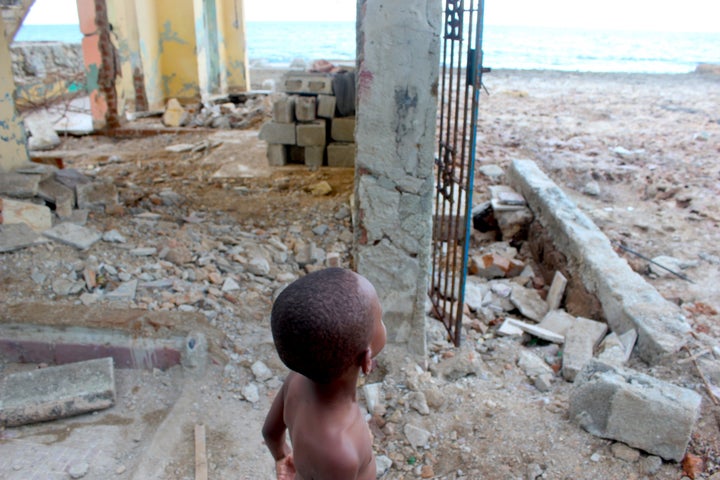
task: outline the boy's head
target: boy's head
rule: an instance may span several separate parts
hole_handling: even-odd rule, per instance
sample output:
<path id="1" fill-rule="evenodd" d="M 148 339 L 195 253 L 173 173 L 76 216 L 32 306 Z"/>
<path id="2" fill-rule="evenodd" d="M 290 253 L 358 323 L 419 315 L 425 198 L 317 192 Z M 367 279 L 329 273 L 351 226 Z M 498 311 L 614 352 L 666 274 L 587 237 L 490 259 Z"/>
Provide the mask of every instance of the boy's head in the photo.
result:
<path id="1" fill-rule="evenodd" d="M 382 313 L 375 290 L 368 280 L 350 270 L 338 268 L 330 268 L 311 273 L 293 282 L 280 293 L 273 306 L 271 316 L 271 326 L 274 342 L 280 357 L 287 367 L 319 383 L 329 383 L 354 366 L 366 368 L 363 362 L 380 352 L 385 343 L 385 330 L 381 318 Z"/>

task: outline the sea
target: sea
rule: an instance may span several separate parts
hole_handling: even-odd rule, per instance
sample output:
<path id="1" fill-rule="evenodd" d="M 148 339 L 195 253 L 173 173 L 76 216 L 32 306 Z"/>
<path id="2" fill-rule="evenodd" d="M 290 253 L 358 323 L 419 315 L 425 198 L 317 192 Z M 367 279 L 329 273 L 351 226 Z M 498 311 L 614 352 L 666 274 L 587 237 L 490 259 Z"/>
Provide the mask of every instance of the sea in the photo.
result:
<path id="1" fill-rule="evenodd" d="M 602 72 L 651 73 L 691 73 L 699 63 L 720 63 L 720 33 L 693 33 L 637 31 L 613 31 L 567 28 L 551 28 L 485 25 L 483 39 L 484 66 L 494 69 L 546 70 Z M 299 58 L 307 62 L 319 59 L 348 62 L 355 59 L 355 22 L 247 22 L 248 56 L 252 65 L 285 66 Z M 78 25 L 22 25 L 14 41 L 58 41 L 79 43 L 82 37 Z"/>

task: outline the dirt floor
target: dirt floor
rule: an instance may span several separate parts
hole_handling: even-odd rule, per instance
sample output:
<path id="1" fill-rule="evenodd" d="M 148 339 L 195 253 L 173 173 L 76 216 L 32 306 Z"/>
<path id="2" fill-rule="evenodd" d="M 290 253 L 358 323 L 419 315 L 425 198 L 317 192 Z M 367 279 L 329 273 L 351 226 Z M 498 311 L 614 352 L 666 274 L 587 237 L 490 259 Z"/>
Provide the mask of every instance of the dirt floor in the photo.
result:
<path id="1" fill-rule="evenodd" d="M 301 245 L 312 243 L 321 254 L 336 253 L 344 266 L 351 266 L 349 201 L 353 187 L 353 170 L 293 166 L 269 168 L 256 129 L 223 131 L 206 130 L 115 138 L 98 136 L 66 137 L 52 154 L 63 158 L 65 166 L 115 182 L 123 208 L 111 213 L 91 212 L 86 225 L 101 232 L 118 231 L 126 242 L 99 242 L 85 252 L 52 242 L 1 255 L 0 300 L 4 305 L 54 302 L 81 308 L 93 298 L 58 291 L 54 279 L 78 280 L 89 267 L 106 280 L 100 286 L 110 292 L 124 277 L 149 282 L 171 278 L 173 288 L 140 287 L 134 300 L 121 308 L 199 312 L 225 337 L 221 347 L 227 360 L 200 373 L 175 367 L 166 371 L 117 370 L 117 406 L 91 415 L 0 431 L 0 477 L 10 479 L 65 479 L 70 468 L 84 470 L 83 479 L 194 479 L 194 425 L 205 424 L 210 478 L 273 479 L 272 460 L 262 443 L 259 427 L 286 371 L 274 352 L 267 321 L 274 292 L 304 272 L 292 258 Z M 682 306 L 692 330 L 691 352 L 707 349 L 703 357 L 716 367 L 706 372 L 710 386 L 720 386 L 718 338 L 720 334 L 720 203 L 720 76 L 495 71 L 486 76 L 480 114 L 475 204 L 489 199 L 488 186 L 496 181 L 480 172 L 485 165 L 507 166 L 513 158 L 533 159 L 610 238 L 647 257 L 671 256 L 690 282 L 663 271 L 652 272 L 648 261 L 619 249 L 619 254 L 666 298 Z M 549 391 L 540 392 L 517 365 L 519 352 L 527 348 L 544 357 L 548 348 L 494 335 L 494 324 L 483 334 L 471 330 L 460 351 L 445 341 L 441 323 L 428 320 L 429 370 L 392 345 L 379 357 L 380 369 L 363 382 L 382 382 L 386 412 L 371 419 L 376 454 L 393 461 L 383 478 L 496 479 L 682 479 L 684 467 L 588 434 L 570 421 L 567 410 L 571 385 L 557 376 Z M 688 478 L 720 478 L 720 411 L 684 350 L 672 363 L 650 367 L 633 355 L 629 366 L 702 394 L 702 411 L 687 451 L 705 461 Z M 167 247 L 176 254 L 190 252 L 188 263 L 132 253 L 137 247 Z M 410 446 L 403 431 L 407 423 L 431 432 L 427 448 Z M 310 190 L 323 180 L 332 186 L 331 194 L 316 197 Z M 466 363 L 460 379 L 446 376 L 451 362 Z M 36 366 L 0 363 L 0 374 Z M 194 151 L 174 153 L 165 149 L 176 144 L 194 144 Z M 253 271 L 257 257 L 271 259 L 267 271 Z M 134 122 L 134 127 L 158 126 L 158 117 Z M 417 405 L 418 391 L 423 393 L 429 411 Z M 270 368 L 269 377 L 259 373 L 258 360 Z M 238 289 L 224 289 L 229 276 L 237 282 Z M 484 247 L 478 236 L 472 248 Z"/>

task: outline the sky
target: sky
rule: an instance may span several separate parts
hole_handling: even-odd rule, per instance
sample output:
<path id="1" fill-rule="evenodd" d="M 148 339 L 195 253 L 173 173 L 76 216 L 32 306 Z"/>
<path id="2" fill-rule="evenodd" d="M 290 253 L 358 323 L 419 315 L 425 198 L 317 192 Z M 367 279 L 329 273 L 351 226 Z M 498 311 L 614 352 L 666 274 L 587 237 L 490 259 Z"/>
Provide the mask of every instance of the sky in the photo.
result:
<path id="1" fill-rule="evenodd" d="M 673 31 L 720 32 L 720 1 L 712 0 L 611 0 L 485 0 L 485 25 L 508 25 L 564 27 L 603 29 Z M 246 21 L 351 21 L 355 20 L 356 0 L 245 0 Z M 25 24 L 77 24 L 77 10 L 75 0 L 37 0 L 25 20 Z"/>

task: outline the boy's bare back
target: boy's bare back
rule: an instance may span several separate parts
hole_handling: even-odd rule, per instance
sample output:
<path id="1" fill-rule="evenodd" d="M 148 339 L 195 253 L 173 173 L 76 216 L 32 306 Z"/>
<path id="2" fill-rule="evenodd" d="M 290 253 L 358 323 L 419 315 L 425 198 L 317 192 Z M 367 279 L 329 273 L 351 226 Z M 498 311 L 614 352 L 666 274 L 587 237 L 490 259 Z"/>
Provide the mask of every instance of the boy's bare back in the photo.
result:
<path id="1" fill-rule="evenodd" d="M 368 374 L 372 370 L 373 358 L 385 347 L 386 333 L 382 318 L 382 309 L 375 289 L 364 277 L 344 269 L 326 269 L 309 274 L 288 286 L 276 299 L 271 316 L 274 343 L 283 362 L 292 370 L 272 403 L 263 428 L 263 437 L 275 461 L 278 480 L 371 480 L 376 478 L 376 464 L 372 449 L 372 437 L 357 401 L 357 381 L 360 373 Z"/>
<path id="2" fill-rule="evenodd" d="M 372 438 L 367 424 L 356 402 L 341 402 L 336 400 L 330 405 L 322 397 L 322 392 L 315 392 L 315 385 L 300 375 L 293 373 L 285 381 L 284 404 L 284 418 L 290 435 L 297 474 L 295 480 L 351 479 L 364 480 L 376 479 L 375 459 L 372 450 Z"/>

